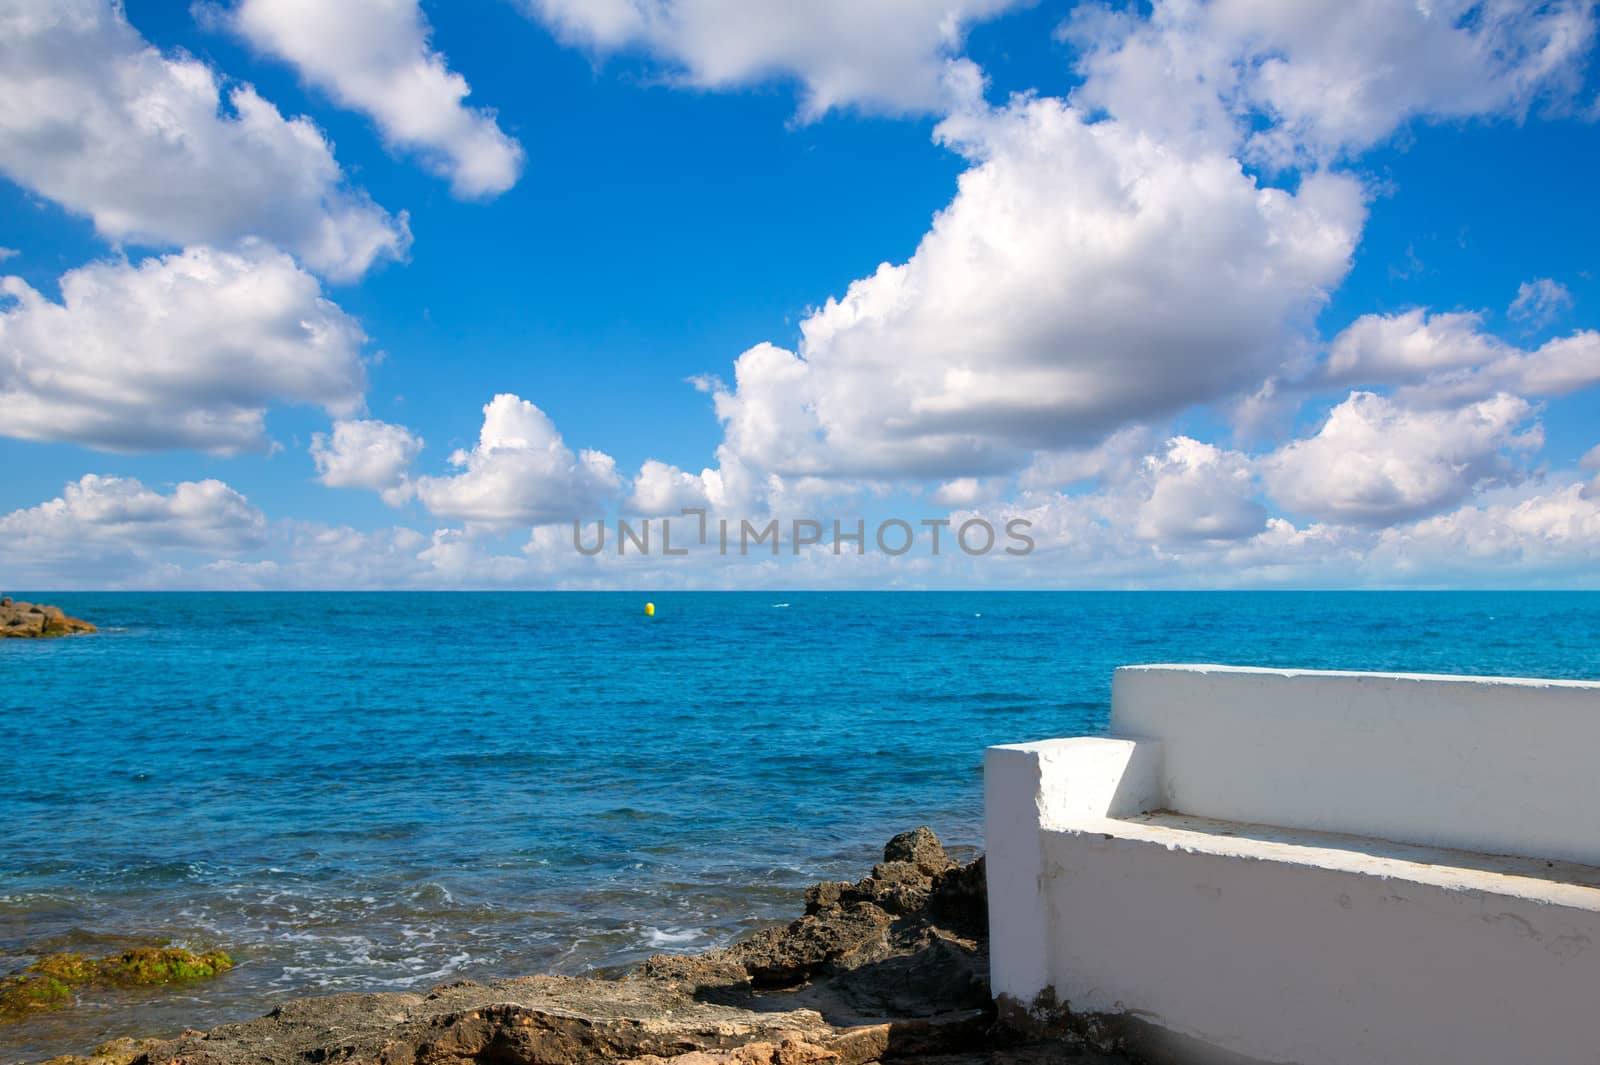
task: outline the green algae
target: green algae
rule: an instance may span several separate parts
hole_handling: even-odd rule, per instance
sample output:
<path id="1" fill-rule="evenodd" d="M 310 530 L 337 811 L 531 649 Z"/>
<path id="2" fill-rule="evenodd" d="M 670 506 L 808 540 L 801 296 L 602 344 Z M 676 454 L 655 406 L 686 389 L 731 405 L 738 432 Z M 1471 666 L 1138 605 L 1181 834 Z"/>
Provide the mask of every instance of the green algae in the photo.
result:
<path id="1" fill-rule="evenodd" d="M 41 1011 L 65 1008 L 74 1002 L 73 988 L 98 985 L 127 987 L 167 985 L 211 978 L 231 968 L 234 962 L 220 949 L 200 954 L 181 948 L 139 947 L 96 960 L 77 953 L 58 953 L 43 955 L 19 975 L 0 978 L 0 1023 L 14 1022 Z"/>
<path id="2" fill-rule="evenodd" d="M 6 978 L 0 985 L 0 1023 L 15 1021 L 37 1012 L 64 1008 L 74 1001 L 71 989 L 64 983 L 54 977 L 37 975 L 23 975 Z"/>
<path id="3" fill-rule="evenodd" d="M 100 961 L 100 974 L 107 982 L 137 985 L 157 985 L 211 978 L 232 967 L 233 962 L 227 954 L 219 950 L 198 955 L 180 948 L 146 948 L 132 949 Z"/>
<path id="4" fill-rule="evenodd" d="M 80 984 L 91 982 L 98 972 L 98 963 L 75 953 L 57 953 L 43 956 L 24 971 L 28 974 L 49 977 L 68 985 Z"/>

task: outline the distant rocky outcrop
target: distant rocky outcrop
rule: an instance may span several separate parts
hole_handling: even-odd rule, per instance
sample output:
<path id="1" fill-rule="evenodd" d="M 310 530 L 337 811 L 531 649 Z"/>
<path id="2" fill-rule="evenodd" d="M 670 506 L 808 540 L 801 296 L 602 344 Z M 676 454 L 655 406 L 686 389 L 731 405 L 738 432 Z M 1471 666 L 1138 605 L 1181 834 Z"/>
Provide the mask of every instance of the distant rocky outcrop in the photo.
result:
<path id="1" fill-rule="evenodd" d="M 56 637 L 97 631 L 96 626 L 80 619 L 68 616 L 58 607 L 12 600 L 9 596 L 0 599 L 0 638 Z"/>
<path id="2" fill-rule="evenodd" d="M 950 859 L 931 830 L 922 828 L 893 838 L 870 875 L 857 882 L 821 882 L 806 893 L 805 914 L 786 926 L 764 931 L 729 947 L 694 956 L 657 955 L 621 979 L 533 976 L 485 985 L 464 980 L 421 993 L 346 994 L 287 1002 L 263 1018 L 165 1040 L 116 1041 L 89 1058 L 57 1058 L 50 1065 L 493 1065 L 866 1065 L 904 1060 L 943 1065 L 1122 1065 L 1124 1059 L 1101 1053 L 1060 1032 L 1034 1043 L 997 1024 L 987 981 L 987 921 L 982 858 L 964 866 Z"/>

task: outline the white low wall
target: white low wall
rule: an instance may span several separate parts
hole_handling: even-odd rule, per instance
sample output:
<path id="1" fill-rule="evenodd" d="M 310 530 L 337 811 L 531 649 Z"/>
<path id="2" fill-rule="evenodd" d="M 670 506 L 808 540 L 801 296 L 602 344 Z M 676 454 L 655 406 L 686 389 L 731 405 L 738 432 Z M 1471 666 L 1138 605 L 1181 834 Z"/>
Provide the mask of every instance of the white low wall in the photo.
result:
<path id="1" fill-rule="evenodd" d="M 1119 736 L 1160 738 L 1164 748 L 1163 805 L 1196 815 L 1344 832 L 1465 849 L 1600 863 L 1600 685 L 1585 682 L 1422 675 L 1266 670 L 1222 667 L 1153 665 L 1122 668 L 1114 672 L 1111 733 Z"/>
<path id="2" fill-rule="evenodd" d="M 1600 1062 L 1600 1034 L 1588 1016 L 1600 985 L 1600 813 L 1593 765 L 1600 743 L 1600 684 L 1157 666 L 1117 671 L 1111 736 L 992 748 L 986 756 L 985 795 L 993 990 L 1026 1004 L 1047 991 L 1076 1013 L 1133 1018 L 1154 1061 L 1295 1063 L 1316 1065 Z"/>

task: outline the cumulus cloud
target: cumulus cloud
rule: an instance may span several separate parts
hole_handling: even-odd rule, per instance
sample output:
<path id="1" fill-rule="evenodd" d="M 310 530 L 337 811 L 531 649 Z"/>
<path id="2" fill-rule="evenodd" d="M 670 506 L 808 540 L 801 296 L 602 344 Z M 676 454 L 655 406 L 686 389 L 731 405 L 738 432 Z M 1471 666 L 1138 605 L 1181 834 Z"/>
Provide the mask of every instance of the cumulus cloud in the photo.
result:
<path id="1" fill-rule="evenodd" d="M 884 265 L 804 320 L 797 353 L 763 343 L 738 357 L 733 388 L 714 392 L 729 451 L 752 467 L 788 475 L 977 477 L 1021 468 L 1032 450 L 1088 446 L 1126 424 L 1165 416 L 1257 383 L 1310 330 L 1310 320 L 1344 275 L 1366 210 L 1356 183 L 1337 176 L 1307 176 L 1296 193 L 1261 187 L 1224 153 L 1178 153 L 1115 121 L 1092 123 L 1060 100 L 1021 98 L 1002 110 L 964 112 L 941 123 L 937 136 L 972 160 L 957 193 L 906 264 Z"/>
<path id="2" fill-rule="evenodd" d="M 721 472 L 711 468 L 703 469 L 699 475 L 688 473 L 675 466 L 651 459 L 645 461 L 634 480 L 629 500 L 629 510 L 642 515 L 662 515 L 675 514 L 685 508 L 704 508 L 723 505 L 726 501 Z"/>
<path id="3" fill-rule="evenodd" d="M 1037 452 L 1018 478 L 1019 487 L 1025 490 L 1060 488 L 1088 481 L 1111 482 L 1128 480 L 1135 476 L 1145 456 L 1149 453 L 1155 433 L 1146 425 L 1131 425 L 1118 430 L 1094 446 Z"/>
<path id="4" fill-rule="evenodd" d="M 1137 511 L 1136 532 L 1141 538 L 1160 541 L 1237 540 L 1262 531 L 1268 513 L 1254 497 L 1258 493 L 1249 456 L 1186 437 L 1169 439 L 1164 453 L 1146 458 L 1144 475 L 1149 485 L 1148 496 Z"/>
<path id="5" fill-rule="evenodd" d="M 1391 578 L 1419 578 L 1434 581 L 1486 581 L 1502 587 L 1527 574 L 1576 570 L 1593 580 L 1593 562 L 1600 547 L 1600 500 L 1585 492 L 1583 485 L 1571 484 L 1510 502 L 1465 507 L 1412 524 L 1384 530 L 1380 539 L 1363 560 L 1364 565 Z"/>
<path id="6" fill-rule="evenodd" d="M 369 114 L 390 146 L 417 152 L 430 171 L 449 180 L 457 197 L 487 198 L 508 190 L 517 180 L 524 160 L 521 146 L 501 130 L 492 111 L 464 105 L 471 87 L 430 44 L 430 28 L 417 0 L 242 0 L 225 16 L 229 25 L 258 49 L 288 61 L 309 81 L 343 106 Z"/>
<path id="7" fill-rule="evenodd" d="M 185 55 L 167 56 L 148 44 L 109 0 L 13 0 L 0 11 L 0 174 L 90 219 L 107 240 L 177 245 L 230 245 L 243 237 L 261 237 L 291 251 L 319 272 L 341 279 L 359 276 L 379 257 L 403 257 L 411 240 L 404 215 L 394 217 L 348 186 L 328 142 L 307 118 L 288 119 L 246 84 L 224 88 L 207 64 Z"/>
<path id="8" fill-rule="evenodd" d="M 61 302 L 53 301 L 13 275 L 0 280 L 0 432 L 25 439 L 70 441 L 101 449 L 129 451 L 187 447 L 223 453 L 266 448 L 265 409 L 273 402 L 317 404 L 339 415 L 359 408 L 366 379 L 360 353 L 365 337 L 358 323 L 322 295 L 318 281 L 281 252 L 254 244 L 237 253 L 198 248 L 141 262 L 107 261 L 71 270 L 60 278 Z"/>
<path id="9" fill-rule="evenodd" d="M 930 496 L 930 501 L 936 505 L 952 507 L 971 507 L 997 499 L 1004 486 L 996 479 L 984 479 L 965 477 L 945 482 L 937 486 Z"/>
<path id="10" fill-rule="evenodd" d="M 1470 312 L 1429 314 L 1421 308 L 1395 315 L 1364 315 L 1339 334 L 1331 345 L 1319 383 L 1406 384 L 1401 395 L 1412 403 L 1454 404 L 1503 392 L 1537 396 L 1564 395 L 1600 382 L 1600 332 L 1582 331 L 1550 341 L 1534 350 L 1525 350 L 1482 331 L 1482 315 Z"/>
<path id="11" fill-rule="evenodd" d="M 1508 309 L 1508 316 L 1514 320 L 1522 322 L 1535 329 L 1544 327 L 1554 322 L 1564 312 L 1572 306 L 1573 301 L 1570 291 L 1563 285 L 1549 278 L 1540 278 L 1520 285 L 1516 296 Z"/>
<path id="12" fill-rule="evenodd" d="M 1460 503 L 1479 487 L 1507 480 L 1514 472 L 1506 454 L 1541 447 L 1542 435 L 1537 426 L 1526 427 L 1535 410 L 1525 399 L 1503 394 L 1456 409 L 1411 409 L 1385 396 L 1357 391 L 1333 409 L 1315 435 L 1289 443 L 1263 460 L 1264 475 L 1273 497 L 1291 511 L 1330 521 L 1377 526 L 1421 517 Z"/>
<path id="13" fill-rule="evenodd" d="M 241 551 L 259 547 L 264 541 L 265 518 L 245 497 L 217 479 L 178 483 L 167 495 L 147 487 L 137 480 L 90 474 L 66 485 L 60 497 L 0 517 L 0 539 L 7 551 L 22 556 L 76 551 L 88 546 L 155 548 L 181 548 L 212 551 Z"/>
<path id="14" fill-rule="evenodd" d="M 1147 19 L 1100 4 L 1080 7 L 1063 31 L 1079 48 L 1083 83 L 1075 98 L 1085 106 L 1105 109 L 1172 144 L 1240 144 L 1251 159 L 1282 166 L 1336 159 L 1382 142 L 1413 117 L 1443 119 L 1502 114 L 1519 118 L 1542 99 L 1568 104 L 1583 85 L 1584 64 L 1596 33 L 1594 7 L 1585 0 L 1532 5 L 1476 0 L 1413 3 L 1388 0 L 1317 0 L 1288 4 L 1265 0 L 1157 0 Z"/>
<path id="15" fill-rule="evenodd" d="M 415 493 L 409 477 L 409 470 L 425 443 L 402 426 L 371 419 L 342 419 L 334 423 L 331 434 L 314 433 L 310 450 L 321 483 L 334 487 L 366 488 L 379 492 L 389 505 L 400 505 Z"/>
<path id="16" fill-rule="evenodd" d="M 536 405 L 513 394 L 498 394 L 483 408 L 484 418 L 477 445 L 470 450 L 460 449 L 449 460 L 460 472 L 450 476 L 426 476 L 415 480 L 417 497 L 436 515 L 489 525 L 558 522 L 598 515 L 621 488 L 613 458 L 592 449 L 574 454 L 549 418 Z"/>
<path id="17" fill-rule="evenodd" d="M 1481 331 L 1482 315 L 1469 312 L 1431 314 L 1421 307 L 1398 315 L 1365 314 L 1334 337 L 1321 376 L 1321 384 L 1361 382 L 1366 384 L 1414 382 L 1440 372 L 1489 364 L 1504 355 L 1508 349 L 1505 343 Z"/>
<path id="18" fill-rule="evenodd" d="M 875 112 L 908 113 L 942 110 L 952 100 L 952 80 L 968 82 L 976 73 L 970 68 L 951 70 L 968 27 L 1021 4 L 1019 0 L 816 0 L 805 3 L 768 0 L 521 0 L 524 8 L 568 42 L 607 52 L 641 48 L 667 63 L 687 85 L 717 89 L 746 85 L 774 78 L 795 78 L 803 87 L 801 118 L 812 120 L 839 106 L 856 105 Z"/>

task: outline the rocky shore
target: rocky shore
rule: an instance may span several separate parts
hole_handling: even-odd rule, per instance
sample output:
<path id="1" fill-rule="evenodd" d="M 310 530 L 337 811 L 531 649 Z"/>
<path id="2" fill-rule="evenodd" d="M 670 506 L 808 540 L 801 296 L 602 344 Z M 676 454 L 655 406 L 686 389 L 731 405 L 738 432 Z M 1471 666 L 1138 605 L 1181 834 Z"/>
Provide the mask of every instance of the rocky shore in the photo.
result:
<path id="1" fill-rule="evenodd" d="M 58 607 L 13 600 L 9 597 L 0 597 L 0 638 L 30 638 L 53 637 L 96 632 L 96 626 L 80 619 L 68 616 Z"/>
<path id="2" fill-rule="evenodd" d="M 1017 1025 L 997 1016 L 987 982 L 987 924 L 983 861 L 962 865 L 950 859 L 932 830 L 920 828 L 892 839 L 870 875 L 857 882 L 821 882 L 805 892 L 805 914 L 786 926 L 764 931 L 727 948 L 691 956 L 657 955 L 620 979 L 534 976 L 487 984 L 461 980 L 424 993 L 347 994 L 289 1002 L 261 1018 L 168 1039 L 114 1042 L 87 1058 L 56 1058 L 49 1065 L 300 1065 L 335 1062 L 351 1065 L 587 1065 L 601 1062 L 634 1065 L 856 1065 L 913 1061 L 947 1065 L 1051 1065 L 1058 1062 L 1111 1065 L 1127 1061 L 1060 1029 L 1043 1032 L 1036 1023 Z"/>

